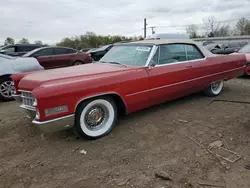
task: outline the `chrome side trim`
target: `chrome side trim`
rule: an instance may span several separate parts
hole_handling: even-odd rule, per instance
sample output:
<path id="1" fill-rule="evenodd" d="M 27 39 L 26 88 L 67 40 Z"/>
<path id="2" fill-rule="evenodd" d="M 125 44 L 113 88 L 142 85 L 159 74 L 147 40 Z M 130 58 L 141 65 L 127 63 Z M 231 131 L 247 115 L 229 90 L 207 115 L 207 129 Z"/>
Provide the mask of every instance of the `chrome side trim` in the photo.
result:
<path id="1" fill-rule="evenodd" d="M 206 56 L 205 58 L 192 60 L 186 61 L 177 62 L 173 63 L 164 64 L 160 65 L 156 65 L 155 67 L 159 67 L 166 66 L 174 65 L 178 64 L 189 63 L 200 61 L 206 60 L 207 58 Z"/>
<path id="2" fill-rule="evenodd" d="M 145 90 L 138 92 L 126 95 L 127 96 L 131 96 L 147 92 L 160 89 L 173 86 L 186 83 L 189 82 L 190 82 L 201 79 L 206 78 L 208 77 L 217 75 L 229 72 L 236 70 L 238 70 L 244 68 L 244 66 L 237 68 L 226 71 L 221 72 L 209 75 L 208 75 L 201 77 L 196 78 L 189 80 L 184 81 L 171 84 L 162 86 L 160 87 L 153 88 L 151 89 Z"/>
<path id="3" fill-rule="evenodd" d="M 68 118 L 74 117 L 74 114 L 70 114 L 72 115 L 69 115 L 57 118 L 45 121 L 41 121 L 33 120 L 32 123 L 39 125 L 47 124 L 50 123 L 61 120 Z"/>

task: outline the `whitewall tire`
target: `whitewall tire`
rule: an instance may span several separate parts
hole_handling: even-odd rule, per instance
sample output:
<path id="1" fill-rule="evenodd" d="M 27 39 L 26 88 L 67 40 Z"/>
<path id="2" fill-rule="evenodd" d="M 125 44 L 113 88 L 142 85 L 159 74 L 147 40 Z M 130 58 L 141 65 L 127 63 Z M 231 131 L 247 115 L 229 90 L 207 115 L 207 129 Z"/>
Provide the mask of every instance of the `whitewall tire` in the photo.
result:
<path id="1" fill-rule="evenodd" d="M 210 97 L 216 96 L 220 94 L 222 92 L 224 85 L 224 81 L 222 80 L 218 80 L 220 81 L 216 81 L 210 84 L 210 86 L 205 90 L 205 94 Z"/>
<path id="2" fill-rule="evenodd" d="M 117 110 L 116 105 L 114 101 L 111 97 L 103 97 L 101 98 L 97 98 L 84 102 L 77 108 L 76 115 L 75 129 L 77 134 L 81 137 L 89 138 L 92 139 L 98 138 L 106 135 L 111 132 L 116 122 L 117 118 Z"/>

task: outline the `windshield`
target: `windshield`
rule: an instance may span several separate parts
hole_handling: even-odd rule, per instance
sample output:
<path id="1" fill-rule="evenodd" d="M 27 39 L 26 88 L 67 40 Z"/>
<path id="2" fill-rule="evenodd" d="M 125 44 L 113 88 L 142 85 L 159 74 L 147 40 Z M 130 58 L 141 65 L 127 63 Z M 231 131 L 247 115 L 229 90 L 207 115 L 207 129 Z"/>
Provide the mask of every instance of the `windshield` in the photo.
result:
<path id="1" fill-rule="evenodd" d="M 238 51 L 240 53 L 250 53 L 250 44 L 247 44 L 247 45 L 243 47 L 243 48 Z"/>
<path id="2" fill-rule="evenodd" d="M 146 63 L 153 46 L 151 45 L 138 45 L 134 44 L 132 45 L 121 45 L 113 46 L 113 48 L 101 58 L 100 62 L 107 63 L 118 63 L 126 65 L 143 66 L 145 66 Z"/>

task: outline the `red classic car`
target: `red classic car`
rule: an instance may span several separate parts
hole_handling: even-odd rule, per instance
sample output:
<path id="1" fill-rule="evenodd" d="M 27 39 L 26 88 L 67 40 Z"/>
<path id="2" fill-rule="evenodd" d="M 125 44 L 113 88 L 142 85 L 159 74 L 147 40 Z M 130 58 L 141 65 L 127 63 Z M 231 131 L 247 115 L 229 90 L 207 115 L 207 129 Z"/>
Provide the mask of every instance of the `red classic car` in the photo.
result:
<path id="1" fill-rule="evenodd" d="M 209 96 L 216 96 L 220 94 L 223 88 L 224 81 L 238 76 L 244 73 L 246 62 L 245 55 L 237 54 L 229 56 L 222 56 L 214 55 L 201 45 L 190 40 L 145 40 L 136 42 L 117 44 L 98 62 L 81 66 L 41 71 L 25 75 L 19 74 L 12 76 L 16 90 L 15 98 L 21 102 L 21 107 L 26 109 L 32 119 L 32 122 L 46 132 L 57 131 L 70 128 L 74 128 L 78 135 L 89 138 L 97 138 L 105 135 L 109 133 L 115 125 L 118 114 L 128 114 L 151 106 L 196 92 L 203 91 Z"/>
<path id="2" fill-rule="evenodd" d="M 63 67 L 78 65 L 83 64 L 92 63 L 92 59 L 90 54 L 89 53 L 81 52 L 71 48 L 61 47 L 41 47 L 43 48 L 38 48 L 23 55 L 23 57 L 34 57 L 37 59 L 41 66 L 42 66 L 46 69 L 49 69 Z"/>

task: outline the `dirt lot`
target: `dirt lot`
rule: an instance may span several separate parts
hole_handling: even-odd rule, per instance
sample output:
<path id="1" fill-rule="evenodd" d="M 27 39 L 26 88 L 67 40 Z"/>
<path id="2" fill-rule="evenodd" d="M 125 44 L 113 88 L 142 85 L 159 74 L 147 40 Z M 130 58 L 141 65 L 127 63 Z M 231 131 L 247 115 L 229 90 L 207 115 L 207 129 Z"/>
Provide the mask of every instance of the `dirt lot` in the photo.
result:
<path id="1" fill-rule="evenodd" d="M 188 187 L 203 187 L 198 184 L 198 179 L 217 181 L 225 185 L 229 188 L 250 188 L 250 171 L 244 168 L 245 164 L 250 164 L 250 78 L 239 78 L 227 82 L 223 94 L 215 98 L 209 98 L 200 94 L 194 95 L 155 107 L 127 116 L 120 118 L 118 124 L 110 135 L 98 140 L 92 141 L 77 139 L 71 131 L 67 131 L 48 135 L 43 134 L 29 123 L 24 114 L 17 106 L 16 102 L 0 103 L 0 188 L 22 188 L 34 188 L 67 187 L 71 188 L 90 187 L 102 187 L 106 188 L 119 187 L 143 187 L 166 188 L 173 187 L 177 188 Z M 218 159 L 189 139 L 187 135 L 206 147 L 214 141 L 219 140 L 222 135 L 229 149 L 234 151 L 241 155 L 241 159 L 234 163 L 228 163 L 225 168 Z M 155 177 L 155 172 L 164 171 L 170 174 L 172 181 L 161 180 Z M 222 102 L 216 101 L 208 105 L 213 99 L 245 101 L 249 104 L 243 103 Z M 79 152 L 84 149 L 87 153 L 86 155 Z"/>

